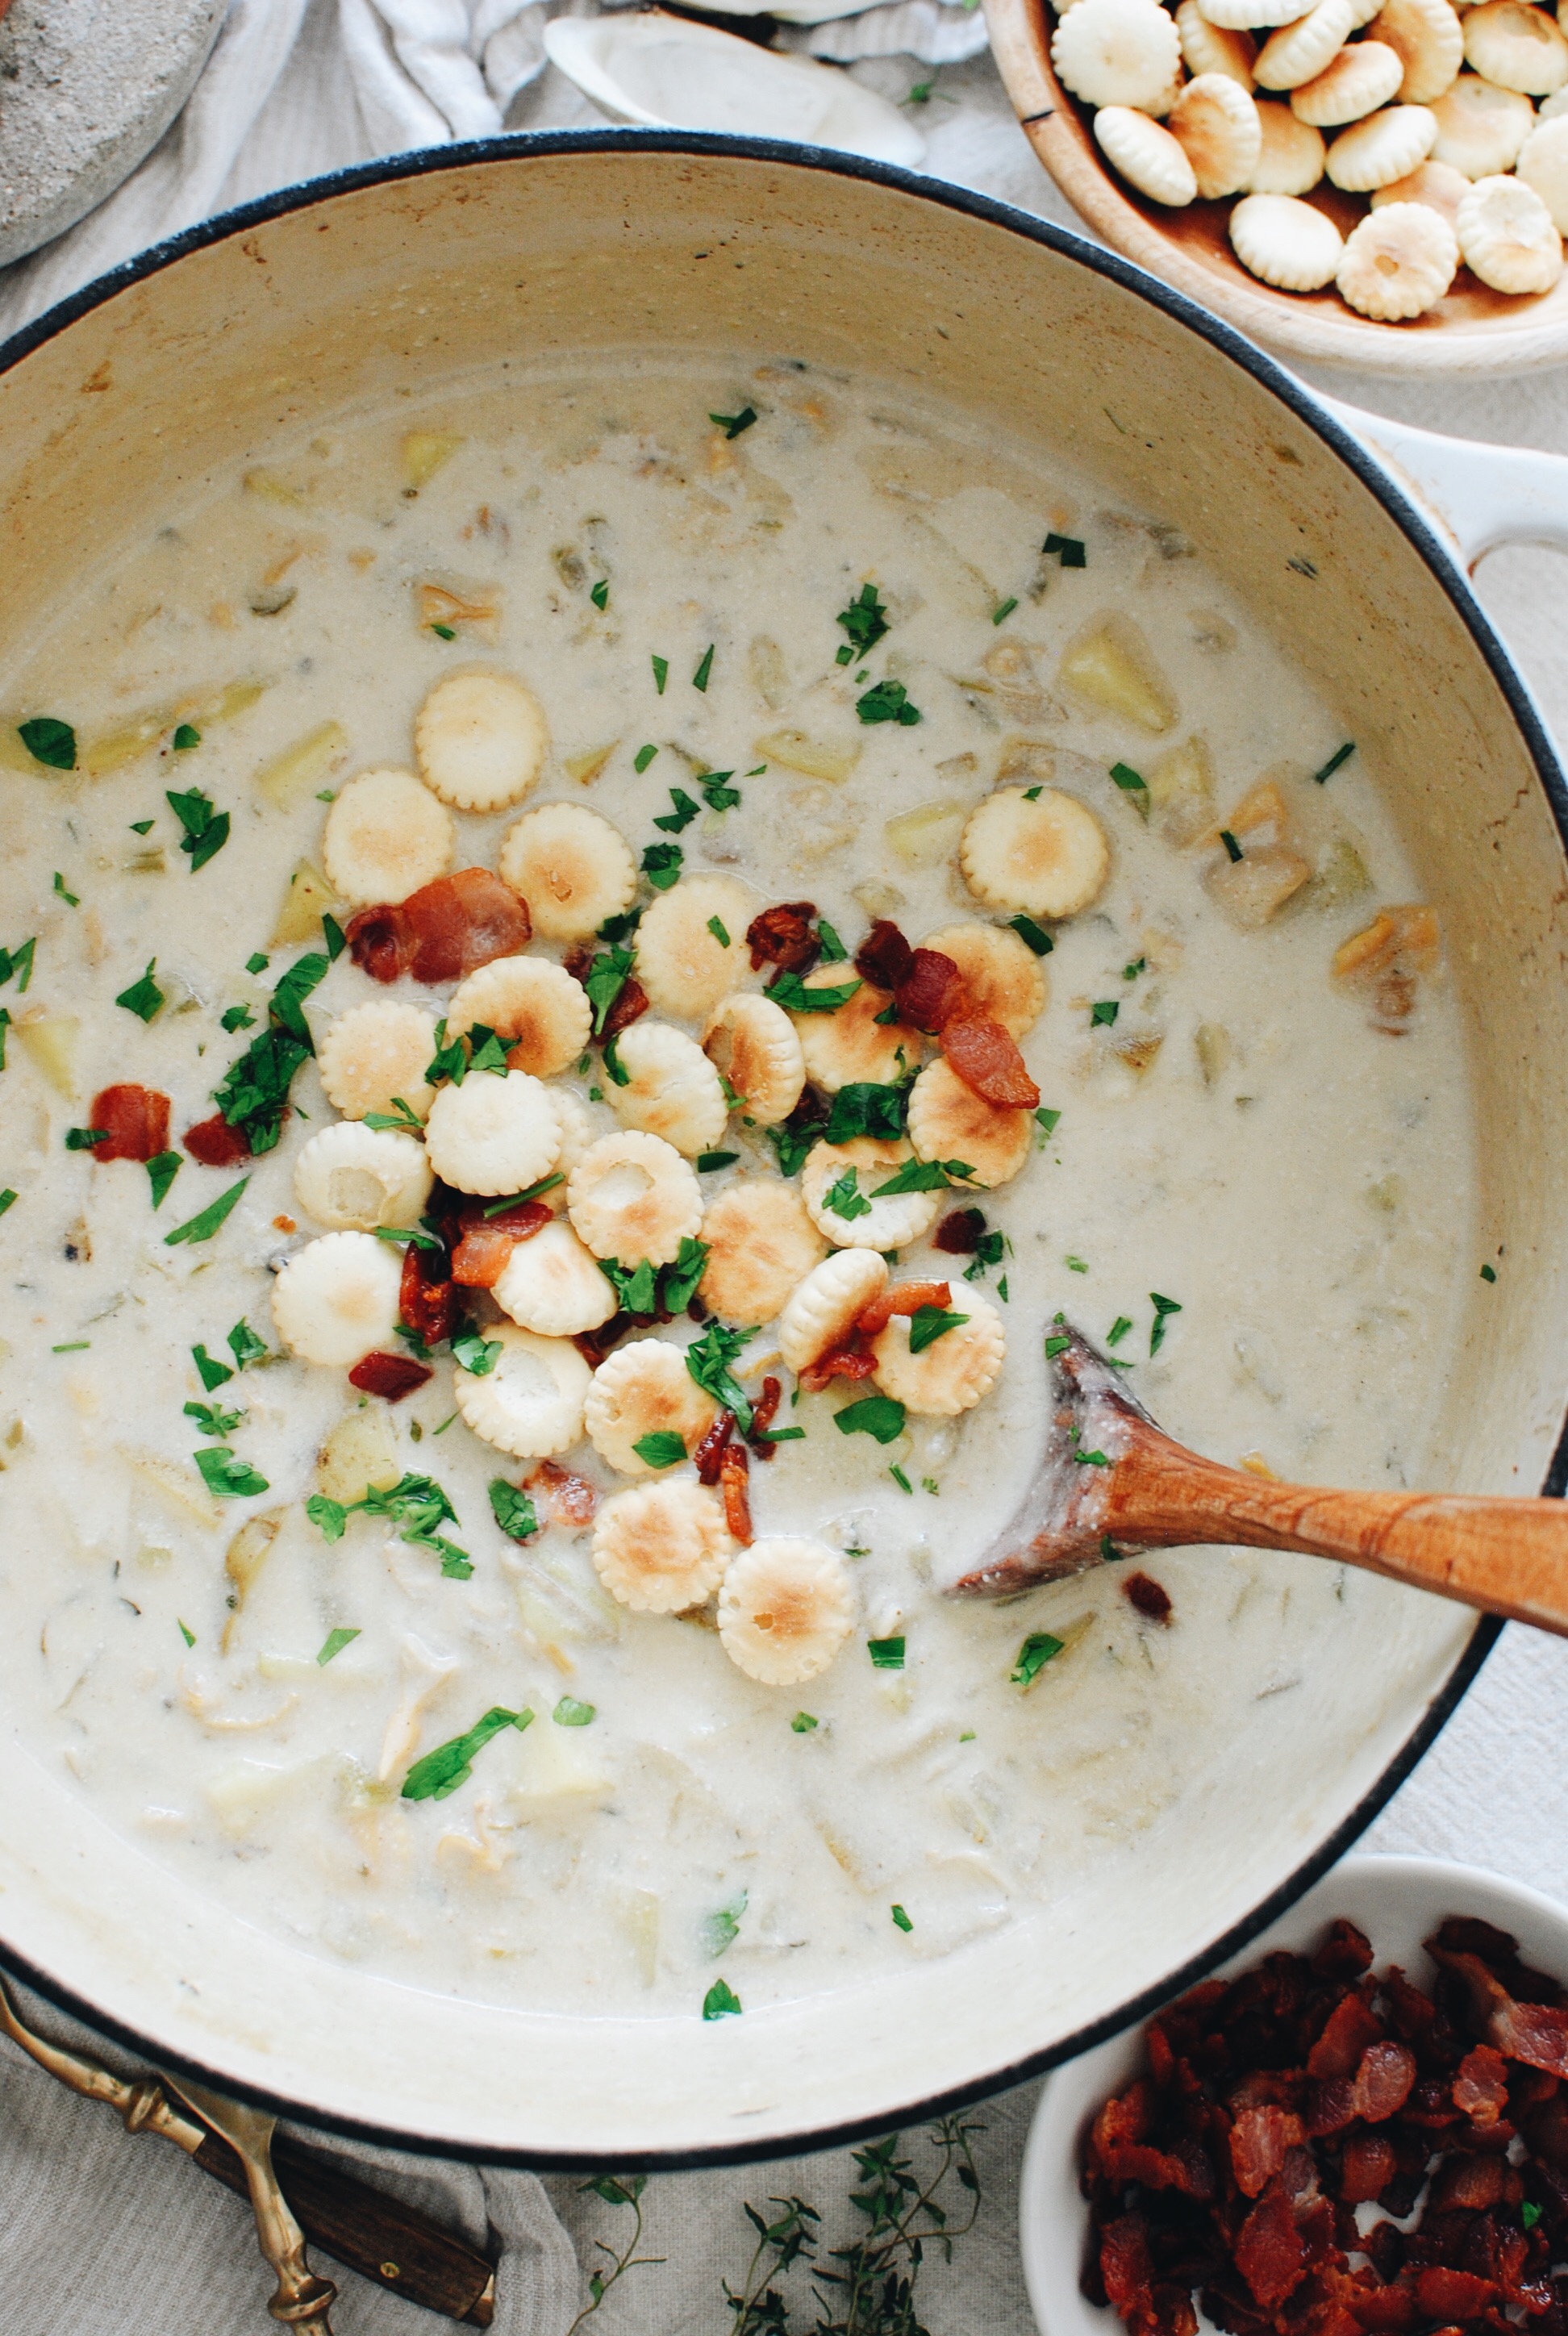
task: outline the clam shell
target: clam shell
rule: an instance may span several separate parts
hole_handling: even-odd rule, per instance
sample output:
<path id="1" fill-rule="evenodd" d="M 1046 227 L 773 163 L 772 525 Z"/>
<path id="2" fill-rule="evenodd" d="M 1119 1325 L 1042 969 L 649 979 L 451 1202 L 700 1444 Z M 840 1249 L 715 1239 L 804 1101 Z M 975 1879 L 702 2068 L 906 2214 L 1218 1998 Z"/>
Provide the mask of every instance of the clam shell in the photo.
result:
<path id="1" fill-rule="evenodd" d="M 603 112 L 618 123 L 778 137 L 913 168 L 925 155 L 923 139 L 893 106 L 840 71 L 811 61 L 768 52 L 749 40 L 656 11 L 592 18 L 556 18 L 544 30 L 550 60 Z"/>

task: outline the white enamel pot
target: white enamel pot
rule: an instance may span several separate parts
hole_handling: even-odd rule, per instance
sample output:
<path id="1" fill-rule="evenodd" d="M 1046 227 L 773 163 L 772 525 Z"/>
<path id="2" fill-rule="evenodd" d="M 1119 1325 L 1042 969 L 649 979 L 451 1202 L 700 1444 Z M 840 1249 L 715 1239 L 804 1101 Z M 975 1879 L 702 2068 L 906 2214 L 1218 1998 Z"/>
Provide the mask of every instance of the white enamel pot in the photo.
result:
<path id="1" fill-rule="evenodd" d="M 1481 1253 L 1505 1246 L 1510 1269 L 1476 1295 L 1456 1338 L 1434 1444 L 1456 1488 L 1553 1490 L 1568 1377 L 1568 1213 L 1557 1205 L 1550 1163 L 1568 1152 L 1568 983 L 1563 982 L 1564 783 L 1528 693 L 1467 585 L 1465 557 L 1568 511 L 1568 462 L 1459 449 L 1365 423 L 1448 516 L 1446 532 L 1339 417 L 1224 326 L 1110 253 L 964 191 L 813 151 L 670 133 L 598 132 L 419 153 L 284 193 L 196 230 L 91 287 L 0 351 L 0 668 L 87 572 L 224 465 L 362 404 L 541 356 L 582 361 L 626 346 L 804 357 L 953 400 L 1002 433 L 1055 446 L 1186 533 L 1321 689 L 1349 736 L 1375 748 L 1423 892 L 1441 916 L 1481 1128 Z M 1325 1689 L 1259 1700 L 1226 1789 L 1185 1802 L 1125 1850 L 1113 1840 L 1044 1913 L 891 1978 L 725 2020 L 540 2016 L 395 1984 L 242 1923 L 107 1831 L 66 1778 L 0 1732 L 0 1950 L 10 1967 L 110 2033 L 211 2082 L 339 2127 L 499 2160 L 620 2166 L 752 2157 L 888 2127 L 1072 2057 L 1247 1942 L 1338 1857 L 1440 1728 L 1495 1636 L 1460 1609 L 1413 1593 Z"/>

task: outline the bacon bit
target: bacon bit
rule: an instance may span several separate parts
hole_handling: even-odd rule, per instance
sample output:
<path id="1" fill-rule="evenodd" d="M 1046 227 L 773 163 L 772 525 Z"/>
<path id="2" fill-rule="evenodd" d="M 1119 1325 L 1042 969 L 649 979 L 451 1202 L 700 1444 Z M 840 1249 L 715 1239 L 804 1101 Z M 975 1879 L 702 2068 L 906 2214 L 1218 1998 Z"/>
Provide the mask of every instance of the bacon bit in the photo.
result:
<path id="1" fill-rule="evenodd" d="M 1421 2312 L 1440 2321 L 1466 2320 L 1477 2316 L 1497 2299 L 1497 2291 L 1493 2282 L 1466 2272 L 1443 2266 L 1436 2266 L 1418 2272 L 1415 2282 L 1417 2304 Z"/>
<path id="2" fill-rule="evenodd" d="M 950 1284 L 946 1281 L 917 1281 L 885 1289 L 867 1306 L 854 1325 L 859 1337 L 867 1340 L 878 1335 L 894 1316 L 911 1316 L 922 1307 L 946 1311 L 950 1302 Z"/>
<path id="3" fill-rule="evenodd" d="M 1284 2166 L 1287 2150 L 1300 2144 L 1304 2136 L 1300 2118 L 1271 2104 L 1245 2108 L 1236 2120 L 1228 2137 L 1232 2162 L 1238 2187 L 1248 2198 L 1256 2198 Z"/>
<path id="4" fill-rule="evenodd" d="M 1346 2142 L 1341 2165 L 1339 2197 L 1350 2205 L 1377 2199 L 1398 2170 L 1394 2146 L 1386 2136 L 1366 2133 L 1352 2134 Z"/>
<path id="5" fill-rule="evenodd" d="M 345 930 L 353 961 L 375 980 L 387 984 L 406 972 L 424 984 L 441 985 L 455 982 L 483 965 L 522 949 L 531 937 L 531 921 L 526 903 L 489 870 L 471 868 L 435 879 L 398 905 L 383 905 L 358 911 Z"/>
<path id="6" fill-rule="evenodd" d="M 1121 1585 L 1123 1593 L 1139 1614 L 1163 1626 L 1168 1626 L 1172 1618 L 1173 1602 L 1168 1593 L 1159 1582 L 1141 1571 L 1123 1578 Z"/>
<path id="7" fill-rule="evenodd" d="M 1365 1934 L 1346 1918 L 1337 1918 L 1331 1924 L 1326 1940 L 1310 1959 L 1310 1969 L 1319 1978 L 1354 1981 L 1370 1968 L 1373 1959 L 1371 1945 Z"/>
<path id="8" fill-rule="evenodd" d="M 1348 2078 L 1354 2075 L 1368 2047 L 1382 2039 L 1384 2029 L 1360 1995 L 1351 1991 L 1336 2005 L 1306 2060 L 1308 2075 L 1318 2078 Z"/>
<path id="9" fill-rule="evenodd" d="M 753 1537 L 749 1502 L 749 1477 L 750 1455 L 745 1441 L 732 1440 L 725 1445 L 720 1459 L 720 1481 L 727 1529 L 731 1536 L 743 1546 L 749 1546 Z"/>
<path id="10" fill-rule="evenodd" d="M 894 997 L 900 1021 L 927 1033 L 937 1033 L 963 1010 L 965 993 L 963 977 L 956 962 L 943 953 L 918 947 L 911 953 L 908 969 L 895 988 Z"/>
<path id="11" fill-rule="evenodd" d="M 646 991 L 635 976 L 628 976 L 606 1017 L 601 1037 L 604 1041 L 613 1038 L 630 1026 L 648 1010 L 650 1001 Z"/>
<path id="12" fill-rule="evenodd" d="M 1306 2270 L 1306 2252 L 1290 2202 L 1277 2179 L 1249 2214 L 1235 2242 L 1234 2260 L 1256 2302 L 1268 2312 L 1282 2302 L 1299 2283 Z"/>
<path id="13" fill-rule="evenodd" d="M 876 1368 L 875 1358 L 853 1347 L 845 1347 L 823 1355 L 799 1374 L 799 1385 L 803 1392 L 819 1393 L 839 1377 L 855 1382 L 870 1377 Z"/>
<path id="14" fill-rule="evenodd" d="M 1016 1042 L 1001 1025 L 980 1016 L 960 1016 L 948 1023 L 942 1033 L 943 1055 L 956 1076 L 982 1100 L 1000 1107 L 1036 1109 L 1040 1100 L 1038 1086 L 1030 1076 Z"/>
<path id="15" fill-rule="evenodd" d="M 593 1369 L 597 1369 L 606 1356 L 633 1327 L 633 1317 L 618 1310 L 608 1322 L 594 1330 L 574 1335 L 571 1341 Z"/>
<path id="16" fill-rule="evenodd" d="M 459 1219 L 460 1237 L 452 1256 L 451 1280 L 465 1287 L 493 1288 L 502 1277 L 516 1246 L 532 1237 L 553 1219 L 553 1212 L 542 1200 L 519 1204 L 486 1221 L 482 1203 L 464 1210 Z"/>
<path id="17" fill-rule="evenodd" d="M 933 1246 L 944 1254 L 970 1255 L 977 1251 L 986 1227 L 984 1212 L 977 1207 L 952 1211 L 940 1221 L 932 1237 Z"/>
<path id="18" fill-rule="evenodd" d="M 711 1486 L 719 1482 L 723 1455 L 735 1426 L 735 1416 L 727 1409 L 719 1413 L 691 1454 L 701 1484 Z"/>
<path id="19" fill-rule="evenodd" d="M 291 1217 L 285 1214 L 278 1214 L 272 1222 L 275 1229 L 286 1234 L 292 1234 L 298 1229 L 296 1221 Z"/>
<path id="20" fill-rule="evenodd" d="M 388 985 L 407 970 L 413 956 L 413 938 L 400 907 L 389 905 L 366 908 L 351 918 L 344 930 L 346 945 L 353 962 L 371 978 Z"/>
<path id="21" fill-rule="evenodd" d="M 186 1151 L 202 1164 L 218 1167 L 229 1167 L 251 1155 L 248 1135 L 243 1128 L 232 1126 L 219 1114 L 188 1130 L 181 1140 Z M 282 1115 L 286 1119 L 289 1114 L 287 1108 Z"/>
<path id="22" fill-rule="evenodd" d="M 1453 2211 L 1486 2212 L 1503 2203 L 1514 2203 L 1523 2194 L 1523 2185 L 1505 2157 L 1496 2155 L 1455 2156 L 1445 2160 L 1435 2177 L 1427 2206 L 1434 2214 Z"/>
<path id="23" fill-rule="evenodd" d="M 764 1378 L 760 1393 L 753 1406 L 753 1422 L 748 1440 L 756 1458 L 771 1463 L 775 1455 L 777 1446 L 766 1438 L 765 1432 L 771 1427 L 782 1399 L 782 1384 L 778 1378 L 769 1376 Z"/>
<path id="24" fill-rule="evenodd" d="M 599 1496 L 597 1489 L 589 1480 L 564 1468 L 552 1460 L 545 1459 L 525 1478 L 522 1489 L 536 1494 L 549 1508 L 554 1522 L 578 1528 L 593 1523 Z"/>
<path id="25" fill-rule="evenodd" d="M 1415 2085 L 1417 2070 L 1414 2056 L 1405 2045 L 1386 2039 L 1371 2044 L 1363 2055 L 1354 2083 L 1355 2113 L 1369 2123 L 1382 2123 L 1404 2106 Z"/>
<path id="26" fill-rule="evenodd" d="M 1106 2224 L 1101 2235 L 1100 2271 L 1108 2303 L 1133 2325 L 1134 2314 L 1145 2310 L 1153 2278 L 1153 2268 L 1144 2221 L 1135 2214 Z"/>
<path id="27" fill-rule="evenodd" d="M 1473 2049 L 1461 2062 L 1451 2090 L 1456 2107 L 1478 2127 L 1486 2128 L 1495 2125 L 1509 2105 L 1507 2066 L 1501 2053 L 1493 2046 L 1483 2044 Z"/>
<path id="28" fill-rule="evenodd" d="M 451 1279 L 444 1252 L 428 1251 L 412 1241 L 405 1251 L 400 1284 L 399 1319 L 403 1326 L 427 1346 L 436 1346 L 453 1338 L 459 1317 L 459 1295 Z"/>
<path id="29" fill-rule="evenodd" d="M 896 923 L 889 920 L 876 919 L 854 957 L 854 970 L 870 984 L 892 993 L 908 976 L 915 953 Z"/>
<path id="30" fill-rule="evenodd" d="M 1465 1984 L 1473 2015 L 1483 2027 L 1485 2039 L 1506 2056 L 1561 2078 L 1568 2078 L 1568 2010 L 1541 2002 L 1515 2000 L 1495 1973 L 1473 1952 L 1452 1952 L 1443 1942 L 1456 1926 L 1446 1923 L 1434 1942 L 1427 1942 L 1433 1958 Z M 1533 1978 L 1521 1970 L 1514 1983 Z"/>
<path id="31" fill-rule="evenodd" d="M 361 1392 L 384 1397 L 390 1402 L 396 1402 L 431 1380 L 434 1374 L 429 1366 L 410 1358 L 381 1351 L 372 1351 L 348 1372 L 349 1383 Z"/>
<path id="32" fill-rule="evenodd" d="M 99 1162 L 122 1159 L 143 1163 L 155 1159 L 169 1149 L 170 1103 L 167 1095 L 137 1084 L 110 1085 L 94 1097 L 88 1124 L 92 1129 L 106 1131 L 110 1141 L 93 1146 L 93 1155 Z"/>
<path id="33" fill-rule="evenodd" d="M 578 942 L 567 949 L 562 959 L 562 967 L 577 982 L 583 983 L 598 952 L 592 943 Z"/>
<path id="34" fill-rule="evenodd" d="M 822 948 L 814 930 L 817 910 L 811 900 L 778 904 L 761 912 L 748 927 L 745 937 L 751 954 L 751 966 L 755 972 L 769 962 L 786 971 L 804 972 L 814 964 Z"/>

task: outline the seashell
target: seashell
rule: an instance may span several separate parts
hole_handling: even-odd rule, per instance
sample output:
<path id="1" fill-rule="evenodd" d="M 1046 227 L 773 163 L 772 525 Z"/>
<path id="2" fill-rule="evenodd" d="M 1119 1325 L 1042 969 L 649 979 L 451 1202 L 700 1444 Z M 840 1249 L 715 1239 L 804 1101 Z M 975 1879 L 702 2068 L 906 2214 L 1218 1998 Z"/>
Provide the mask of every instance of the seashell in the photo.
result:
<path id="1" fill-rule="evenodd" d="M 1230 239 L 1239 259 L 1258 279 L 1287 291 L 1313 291 L 1333 279 L 1343 246 L 1338 230 L 1326 215 L 1300 200 L 1269 193 L 1251 193 L 1236 205 L 1229 219 Z"/>
<path id="2" fill-rule="evenodd" d="M 1455 228 L 1459 200 L 1471 183 L 1464 174 L 1441 162 L 1427 161 L 1404 178 L 1387 184 L 1371 192 L 1372 209 L 1398 201 L 1423 203 L 1438 212 Z"/>
<path id="3" fill-rule="evenodd" d="M 1174 22 L 1154 0 L 1081 0 L 1057 24 L 1051 46 L 1052 62 L 1063 84 L 1087 104 L 1153 110 L 1168 91 L 1180 65 L 1180 44 Z"/>
<path id="4" fill-rule="evenodd" d="M 1568 83 L 1568 39 L 1544 9 L 1524 5 L 1524 0 L 1485 0 L 1467 12 L 1461 29 L 1466 61 L 1485 80 L 1498 87 L 1534 96 L 1549 96 Z"/>
<path id="5" fill-rule="evenodd" d="M 1509 294 L 1540 294 L 1550 290 L 1561 276 L 1563 263 L 1562 238 L 1545 201 L 1530 185 L 1515 177 L 1497 175 L 1477 180 L 1459 204 L 1456 230 L 1461 254 L 1473 273 L 1492 288 Z"/>
<path id="6" fill-rule="evenodd" d="M 1204 16 L 1196 0 L 1181 0 L 1175 16 L 1183 58 L 1190 74 L 1224 73 L 1250 92 L 1253 84 L 1252 66 L 1257 45 L 1247 31 L 1226 29 L 1213 24 Z"/>
<path id="7" fill-rule="evenodd" d="M 1261 129 L 1261 153 L 1251 177 L 1249 191 L 1259 195 L 1300 196 L 1318 184 L 1323 176 L 1327 146 L 1319 130 L 1298 121 L 1287 104 L 1259 99 L 1254 101 Z"/>
<path id="8" fill-rule="evenodd" d="M 946 0 L 890 0 L 890 4 L 810 25 L 786 8 L 784 20 L 793 27 L 783 34 L 780 45 L 786 51 L 842 64 L 874 56 L 912 56 L 922 63 L 938 65 L 962 63 L 983 52 L 988 44 L 987 23 L 979 11 L 968 12 Z M 834 0 L 859 11 L 861 0 Z"/>
<path id="9" fill-rule="evenodd" d="M 1404 102 L 1423 104 L 1444 93 L 1456 80 L 1465 57 L 1465 34 L 1449 0 L 1388 0 L 1373 21 L 1375 38 L 1396 50 L 1405 66 L 1399 94 Z"/>
<path id="10" fill-rule="evenodd" d="M 1246 186 L 1261 151 L 1261 134 L 1252 97 L 1227 75 L 1200 75 L 1184 87 L 1171 111 L 1170 126 L 1193 170 L 1199 196 L 1206 200 L 1227 196 Z M 1321 5 L 1341 10 L 1349 0 L 1321 0 Z"/>
<path id="11" fill-rule="evenodd" d="M 1292 23 L 1308 14 L 1314 0 L 1197 0 L 1203 14 L 1211 24 L 1221 30 L 1237 30 L 1254 27 L 1264 31 Z"/>
<path id="12" fill-rule="evenodd" d="M 1401 104 L 1378 111 L 1343 131 L 1329 147 L 1326 168 L 1329 180 L 1344 191 L 1367 192 L 1410 174 L 1430 152 L 1437 135 L 1437 118 L 1426 107 Z"/>
<path id="13" fill-rule="evenodd" d="M 1254 74 L 1260 87 L 1288 92 L 1301 86 L 1322 73 L 1347 43 L 1351 26 L 1351 0 L 1320 0 L 1306 17 L 1272 34 L 1257 59 Z"/>
<path id="14" fill-rule="evenodd" d="M 1118 174 L 1150 200 L 1175 209 L 1194 200 L 1199 189 L 1193 167 L 1178 140 L 1144 112 L 1119 104 L 1101 106 L 1093 117 L 1096 140 Z M 1078 0 L 1079 6 L 1088 5 L 1088 0 Z"/>
<path id="15" fill-rule="evenodd" d="M 1541 198 L 1559 230 L 1568 230 L 1568 121 L 1557 116 L 1543 122 L 1528 138 L 1516 163 L 1517 177 Z"/>
<path id="16" fill-rule="evenodd" d="M 1293 91 L 1290 102 L 1298 119 L 1318 127 L 1330 127 L 1359 120 L 1394 96 L 1401 85 L 1404 69 L 1402 60 L 1393 49 L 1382 43 L 1368 40 L 1342 49 L 1337 58 L 1312 81 Z"/>
<path id="17" fill-rule="evenodd" d="M 1451 165 L 1473 180 L 1512 169 L 1535 123 L 1535 115 L 1526 96 L 1499 88 L 1466 71 L 1431 106 L 1440 126 L 1431 159 Z"/>
<path id="18" fill-rule="evenodd" d="M 550 62 L 616 123 L 789 138 L 911 168 L 922 160 L 925 141 L 894 106 L 838 69 L 765 51 L 751 41 L 655 10 L 582 18 L 560 17 L 545 26 L 545 47 Z"/>
<path id="19" fill-rule="evenodd" d="M 1341 297 L 1359 313 L 1376 321 L 1398 322 L 1427 312 L 1446 294 L 1460 262 L 1455 232 L 1438 212 L 1422 204 L 1388 204 L 1368 215 L 1347 239 L 1336 279 Z"/>

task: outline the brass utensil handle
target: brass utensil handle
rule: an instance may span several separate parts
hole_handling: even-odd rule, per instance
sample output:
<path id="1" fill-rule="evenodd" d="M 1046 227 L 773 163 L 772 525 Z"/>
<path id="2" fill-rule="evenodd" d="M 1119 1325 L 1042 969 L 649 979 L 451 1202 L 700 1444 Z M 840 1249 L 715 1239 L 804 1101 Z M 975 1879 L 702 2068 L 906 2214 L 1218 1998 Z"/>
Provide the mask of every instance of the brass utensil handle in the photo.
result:
<path id="1" fill-rule="evenodd" d="M 272 2159 L 281 2192 L 312 2245 L 367 2279 L 437 2314 L 487 2328 L 494 2311 L 494 2267 L 485 2256 L 421 2214 L 361 2181 L 330 2157 L 312 2151 L 290 2136 L 278 2132 L 272 2141 Z M 240 2195 L 248 2195 L 246 2175 L 236 2152 L 216 2135 L 208 2135 L 194 2156 L 203 2169 Z"/>

